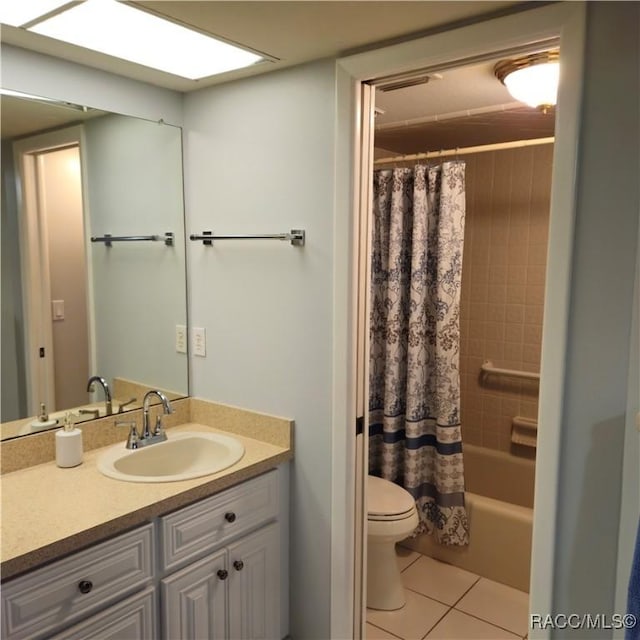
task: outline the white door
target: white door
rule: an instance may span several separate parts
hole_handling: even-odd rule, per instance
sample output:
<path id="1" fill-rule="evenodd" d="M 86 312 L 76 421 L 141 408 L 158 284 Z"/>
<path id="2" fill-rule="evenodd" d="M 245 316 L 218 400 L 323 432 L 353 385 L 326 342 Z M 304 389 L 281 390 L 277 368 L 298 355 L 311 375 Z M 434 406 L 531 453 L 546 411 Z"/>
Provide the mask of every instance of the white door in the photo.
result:
<path id="1" fill-rule="evenodd" d="M 62 404 L 67 401 L 66 388 L 80 400 L 87 398 L 84 389 L 91 365 L 92 320 L 88 297 L 89 282 L 84 265 L 77 280 L 78 261 L 84 262 L 85 212 L 81 166 L 83 133 L 80 127 L 69 128 L 19 140 L 14 143 L 15 164 L 20 185 L 20 246 L 25 333 L 24 340 L 26 373 L 27 405 L 29 415 L 37 415 L 40 403 L 44 403 L 50 412 L 56 408 L 56 374 L 54 358 L 54 332 L 62 348 L 70 341 L 75 345 L 79 332 L 75 329 L 68 330 L 71 318 L 81 323 L 85 354 L 79 363 L 62 363 L 61 378 Z M 74 148 L 79 152 L 73 154 L 74 168 L 69 171 L 71 189 L 77 191 L 72 199 L 75 217 L 73 230 L 68 225 L 68 199 L 52 198 L 58 190 L 58 197 L 66 190 L 59 188 L 60 178 L 64 171 L 50 174 L 51 160 L 62 150 L 69 150 Z M 57 266 L 54 270 L 57 309 L 63 313 L 55 322 L 52 308 L 51 253 Z M 70 370 L 78 373 L 84 381 L 78 389 L 78 379 L 68 380 Z M 58 239 L 59 243 L 50 248 L 50 233 Z M 47 218 L 55 213 L 62 214 L 53 223 Z M 74 284 L 69 287 L 69 274 L 76 273 Z M 57 165 L 64 169 L 68 158 Z M 79 403 L 70 401 L 69 406 Z"/>

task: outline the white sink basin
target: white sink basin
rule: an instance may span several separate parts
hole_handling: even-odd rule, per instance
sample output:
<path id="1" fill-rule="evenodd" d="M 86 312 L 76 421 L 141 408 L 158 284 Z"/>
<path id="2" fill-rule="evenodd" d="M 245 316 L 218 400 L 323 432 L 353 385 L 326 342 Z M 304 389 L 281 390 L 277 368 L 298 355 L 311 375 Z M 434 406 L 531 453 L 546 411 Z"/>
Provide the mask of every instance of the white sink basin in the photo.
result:
<path id="1" fill-rule="evenodd" d="M 203 476 L 218 472 L 236 463 L 244 454 L 244 445 L 233 437 L 217 433 L 179 431 L 168 435 L 167 441 L 132 450 L 126 449 L 124 442 L 112 447 L 100 456 L 97 462 L 98 470 L 106 476 L 122 481 L 151 483 L 179 481 Z"/>

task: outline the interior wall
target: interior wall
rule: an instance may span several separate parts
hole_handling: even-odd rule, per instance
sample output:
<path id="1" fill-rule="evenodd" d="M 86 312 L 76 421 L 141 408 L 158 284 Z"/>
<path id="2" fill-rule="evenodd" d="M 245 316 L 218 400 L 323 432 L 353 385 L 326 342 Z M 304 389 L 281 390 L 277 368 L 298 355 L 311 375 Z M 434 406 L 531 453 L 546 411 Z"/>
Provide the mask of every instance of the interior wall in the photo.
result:
<path id="1" fill-rule="evenodd" d="M 1 224 L 0 236 L 1 242 L 1 347 L 0 351 L 1 361 L 0 381 L 2 402 L 0 409 L 0 421 L 3 422 L 17 419 L 27 414 L 27 399 L 25 382 L 24 329 L 21 284 L 20 248 L 17 240 L 19 236 L 17 196 L 12 141 L 2 142 L 1 155 L 1 202 L 0 206 Z"/>
<path id="2" fill-rule="evenodd" d="M 291 469 L 290 621 L 292 638 L 330 638 L 331 561 L 332 327 L 335 86 L 335 64 L 327 60 L 199 91 L 185 95 L 185 158 L 188 228 L 190 233 L 213 230 L 221 234 L 277 233 L 297 228 L 306 229 L 306 246 L 297 248 L 278 241 L 226 241 L 209 247 L 189 242 L 190 326 L 206 328 L 207 358 L 192 357 L 192 393 L 200 397 L 295 419 L 295 455 Z"/>
<path id="3" fill-rule="evenodd" d="M 481 366 L 485 360 L 491 360 L 496 367 L 535 372 L 540 371 L 544 293 L 550 200 L 553 145 L 546 144 L 463 156 L 466 163 L 466 210 L 460 315 L 461 344 L 460 353 L 462 431 L 464 442 L 526 456 L 535 453 L 535 449 L 513 444 L 511 440 L 512 419 L 517 416 L 538 420 L 538 382 L 493 376 L 481 378 Z"/>
<path id="4" fill-rule="evenodd" d="M 595 612 L 613 614 L 619 531 L 624 432 L 633 421 L 626 421 L 629 363 L 639 355 L 632 352 L 631 325 L 638 228 L 640 162 L 639 158 L 640 68 L 639 42 L 640 7 L 637 3 L 588 2 L 587 9 L 586 68 L 582 117 L 570 315 L 569 319 L 567 367 L 561 448 L 553 612 L 572 613 Z M 604 638 L 612 636 L 609 629 L 555 631 L 555 637 Z M 538 455 L 538 469 L 544 469 L 545 459 Z"/>
<path id="5" fill-rule="evenodd" d="M 175 244 L 169 248 L 162 242 L 116 242 L 109 248 L 103 243 L 90 243 L 96 342 L 96 358 L 101 370 L 91 372 L 111 381 L 115 376 L 167 390 L 186 393 L 187 356 L 175 350 L 175 325 L 186 325 L 184 232 L 183 227 L 183 189 L 181 155 L 181 131 L 175 127 L 113 114 L 85 122 L 87 191 L 91 235 L 162 235 L 166 232 L 174 232 Z M 140 309 L 140 299 L 146 302 L 143 312 L 132 313 L 130 309 Z M 145 353 L 154 355 L 148 358 L 140 356 Z"/>

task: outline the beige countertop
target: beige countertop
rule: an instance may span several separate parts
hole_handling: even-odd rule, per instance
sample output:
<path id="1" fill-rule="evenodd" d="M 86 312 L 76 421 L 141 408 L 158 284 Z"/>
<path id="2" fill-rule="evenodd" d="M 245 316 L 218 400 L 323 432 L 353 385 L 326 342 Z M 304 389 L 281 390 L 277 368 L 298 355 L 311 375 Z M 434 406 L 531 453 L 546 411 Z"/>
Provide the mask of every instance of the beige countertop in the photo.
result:
<path id="1" fill-rule="evenodd" d="M 115 480 L 102 475 L 97 468 L 97 459 L 108 447 L 85 451 L 83 463 L 75 468 L 59 469 L 53 461 L 3 474 L 0 479 L 2 508 L 0 566 L 3 580 L 126 530 L 262 473 L 292 458 L 292 449 L 233 433 L 245 446 L 244 456 L 236 464 L 218 473 L 185 481 L 161 483 L 134 483 Z M 168 430 L 169 437 L 172 431 L 227 431 L 189 422 Z"/>

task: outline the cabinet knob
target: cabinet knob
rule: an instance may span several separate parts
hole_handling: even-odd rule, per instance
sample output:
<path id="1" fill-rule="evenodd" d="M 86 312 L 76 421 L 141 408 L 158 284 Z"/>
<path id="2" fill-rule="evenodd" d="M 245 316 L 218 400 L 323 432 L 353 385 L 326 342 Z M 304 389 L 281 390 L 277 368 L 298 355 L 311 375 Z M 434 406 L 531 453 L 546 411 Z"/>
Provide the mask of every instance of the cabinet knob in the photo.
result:
<path id="1" fill-rule="evenodd" d="M 79 591 L 83 594 L 87 594 L 91 591 L 93 587 L 93 583 L 91 581 L 87 580 L 83 580 L 79 582 L 78 587 Z"/>
<path id="2" fill-rule="evenodd" d="M 233 562 L 233 566 L 237 571 L 241 571 L 244 567 L 244 565 L 243 561 L 239 560 L 237 560 Z"/>
<path id="3" fill-rule="evenodd" d="M 228 571 L 224 569 L 222 569 L 217 571 L 217 575 L 220 580 L 226 580 L 228 576 Z"/>
<path id="4" fill-rule="evenodd" d="M 226 512 L 224 516 L 226 521 L 230 523 L 233 523 L 236 519 L 236 514 L 233 512 Z"/>

